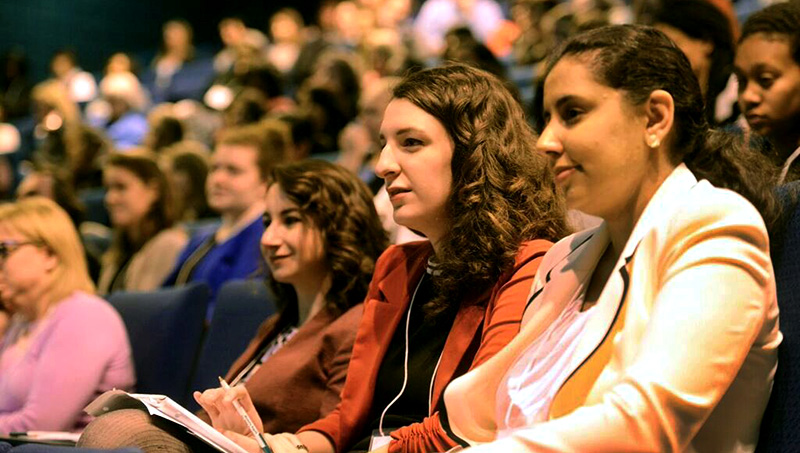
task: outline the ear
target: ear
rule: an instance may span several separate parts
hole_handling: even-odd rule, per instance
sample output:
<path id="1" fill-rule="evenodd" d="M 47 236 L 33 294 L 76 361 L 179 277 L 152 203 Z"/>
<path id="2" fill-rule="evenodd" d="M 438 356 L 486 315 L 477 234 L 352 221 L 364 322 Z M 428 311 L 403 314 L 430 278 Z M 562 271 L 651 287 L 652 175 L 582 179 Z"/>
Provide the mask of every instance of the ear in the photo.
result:
<path id="1" fill-rule="evenodd" d="M 161 192 L 158 182 L 154 179 L 146 183 L 147 191 L 150 198 L 151 203 L 155 203 L 159 199 Z"/>
<path id="2" fill-rule="evenodd" d="M 654 149 L 658 148 L 665 140 L 672 128 L 674 123 L 674 115 L 675 111 L 674 100 L 671 94 L 663 90 L 656 90 L 651 93 L 649 98 L 645 104 L 645 114 L 647 118 L 647 125 L 644 139 L 647 146 Z"/>
<path id="3" fill-rule="evenodd" d="M 51 250 L 47 250 L 47 257 L 45 261 L 46 265 L 47 272 L 52 272 L 57 268 L 59 263 L 59 259 L 57 255 Z"/>

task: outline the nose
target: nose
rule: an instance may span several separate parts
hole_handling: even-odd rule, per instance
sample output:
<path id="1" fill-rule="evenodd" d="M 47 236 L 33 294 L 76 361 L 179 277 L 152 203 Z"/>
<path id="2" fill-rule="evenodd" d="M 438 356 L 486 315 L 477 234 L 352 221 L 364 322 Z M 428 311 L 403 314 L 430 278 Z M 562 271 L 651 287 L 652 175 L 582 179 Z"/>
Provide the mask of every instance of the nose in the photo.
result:
<path id="1" fill-rule="evenodd" d="M 391 180 L 399 173 L 400 169 L 399 165 L 395 157 L 393 148 L 387 143 L 380 152 L 378 160 L 375 167 L 375 171 L 377 176 L 387 181 Z"/>
<path id="2" fill-rule="evenodd" d="M 740 105 L 743 111 L 747 111 L 760 103 L 762 99 L 761 92 L 760 88 L 755 83 L 739 82 L 742 83 L 747 83 L 740 92 L 739 97 Z"/>
<path id="3" fill-rule="evenodd" d="M 536 144 L 537 150 L 554 160 L 558 158 L 563 152 L 563 145 L 556 132 L 554 127 L 551 125 L 547 125 L 540 135 Z"/>
<path id="4" fill-rule="evenodd" d="M 261 237 L 260 244 L 263 252 L 266 258 L 267 251 L 277 248 L 280 244 L 279 238 L 277 234 L 277 227 L 274 221 L 265 228 L 264 232 Z"/>

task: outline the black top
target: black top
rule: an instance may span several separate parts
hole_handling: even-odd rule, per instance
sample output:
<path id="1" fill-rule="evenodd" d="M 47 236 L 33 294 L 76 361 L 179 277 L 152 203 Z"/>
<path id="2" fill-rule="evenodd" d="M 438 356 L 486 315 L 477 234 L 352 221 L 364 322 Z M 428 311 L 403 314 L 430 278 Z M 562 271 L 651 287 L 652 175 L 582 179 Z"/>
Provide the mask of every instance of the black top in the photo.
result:
<path id="1" fill-rule="evenodd" d="M 459 307 L 448 307 L 445 311 L 433 318 L 425 315 L 424 305 L 434 297 L 434 287 L 429 274 L 425 272 L 412 300 L 408 333 L 409 352 L 408 357 L 408 381 L 400 398 L 392 404 L 384 416 L 383 425 L 384 434 L 388 435 L 392 430 L 421 421 L 428 415 L 431 381 Z M 371 410 L 361 440 L 352 449 L 356 451 L 367 450 L 373 430 L 378 430 L 382 412 L 400 392 L 403 385 L 404 375 L 406 322 L 408 318 L 407 313 L 398 324 L 379 369 Z"/>

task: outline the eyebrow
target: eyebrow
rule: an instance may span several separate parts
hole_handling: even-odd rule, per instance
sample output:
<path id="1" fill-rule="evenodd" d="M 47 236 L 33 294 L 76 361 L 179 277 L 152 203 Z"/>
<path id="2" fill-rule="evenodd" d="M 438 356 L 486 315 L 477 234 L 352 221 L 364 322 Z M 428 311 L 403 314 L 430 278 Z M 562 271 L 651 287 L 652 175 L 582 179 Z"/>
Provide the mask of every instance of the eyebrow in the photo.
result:
<path id="1" fill-rule="evenodd" d="M 289 208 L 282 210 L 279 214 L 282 216 L 288 215 L 289 214 L 298 213 L 301 211 L 297 208 Z"/>
<path id="2" fill-rule="evenodd" d="M 579 99 L 579 97 L 575 95 L 565 95 L 557 100 L 555 103 L 555 108 L 557 109 L 570 102 L 572 102 L 578 99 Z"/>
<path id="3" fill-rule="evenodd" d="M 424 134 L 424 133 L 421 129 L 413 127 L 408 127 L 397 130 L 394 135 L 402 135 L 410 133 L 417 133 Z M 379 136 L 381 140 L 385 139 L 385 134 L 381 131 Z"/>

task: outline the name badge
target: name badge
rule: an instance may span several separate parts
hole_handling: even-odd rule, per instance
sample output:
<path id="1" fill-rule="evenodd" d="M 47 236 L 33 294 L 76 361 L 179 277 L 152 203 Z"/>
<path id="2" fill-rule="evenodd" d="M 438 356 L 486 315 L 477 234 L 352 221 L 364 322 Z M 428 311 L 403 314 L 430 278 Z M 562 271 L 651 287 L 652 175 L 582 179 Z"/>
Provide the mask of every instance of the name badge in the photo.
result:
<path id="1" fill-rule="evenodd" d="M 381 437 L 380 430 L 373 430 L 370 441 L 369 452 L 375 450 L 387 445 L 391 442 L 392 439 L 390 435 L 382 436 Z"/>

